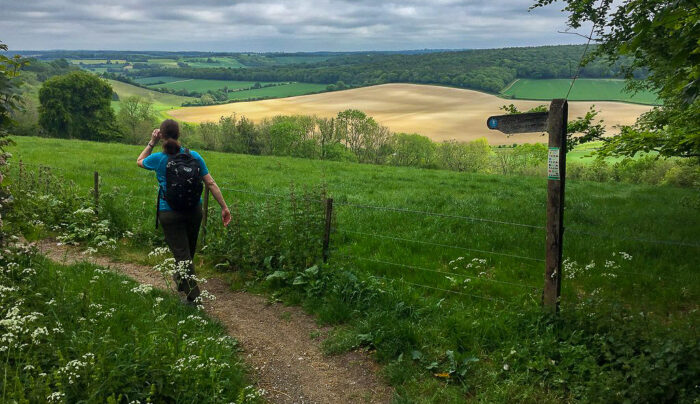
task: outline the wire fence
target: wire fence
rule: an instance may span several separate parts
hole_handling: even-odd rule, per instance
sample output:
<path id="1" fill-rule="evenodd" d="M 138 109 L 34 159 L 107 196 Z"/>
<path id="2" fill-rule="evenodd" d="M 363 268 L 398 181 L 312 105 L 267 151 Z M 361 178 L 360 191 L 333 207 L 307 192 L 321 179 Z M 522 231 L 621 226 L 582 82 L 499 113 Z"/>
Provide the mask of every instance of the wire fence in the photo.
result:
<path id="1" fill-rule="evenodd" d="M 375 239 L 405 244 L 425 246 L 443 251 L 464 251 L 474 255 L 488 256 L 498 259 L 507 259 L 509 267 L 515 264 L 527 267 L 543 267 L 545 259 L 525 254 L 473 246 L 453 244 L 394 234 L 355 230 L 358 223 L 348 222 L 339 226 L 336 219 L 337 211 L 332 215 L 335 226 L 328 228 L 332 234 L 343 236 L 333 238 L 333 247 L 328 259 L 354 263 L 360 268 L 359 262 L 376 266 L 367 270 L 366 275 L 377 280 L 388 282 L 397 282 L 432 293 L 457 295 L 487 301 L 504 303 L 510 300 L 494 296 L 497 290 L 490 294 L 488 289 L 481 289 L 482 295 L 465 288 L 465 283 L 471 285 L 490 285 L 508 289 L 507 296 L 536 293 L 541 287 L 534 284 L 534 278 L 542 279 L 539 271 L 535 277 L 530 276 L 530 281 L 519 282 L 495 278 L 495 275 L 483 276 L 452 270 L 444 270 L 451 265 L 436 265 L 443 268 L 414 265 L 417 256 L 406 257 L 411 263 L 396 262 L 384 256 L 389 255 Z M 333 205 L 356 211 L 378 211 L 390 214 L 432 217 L 448 221 L 466 221 L 486 224 L 493 232 L 498 228 L 521 228 L 535 230 L 541 235 L 544 226 L 495 218 L 456 214 L 398 207 L 341 201 L 334 201 Z M 574 227 L 566 229 L 566 234 L 611 239 L 629 243 L 643 243 L 692 249 L 700 248 L 700 244 L 685 241 L 623 236 L 585 231 Z M 292 191 L 286 193 L 272 192 L 241 188 L 234 184 L 223 182 L 219 188 L 224 192 L 285 200 L 295 199 L 309 202 L 326 204 L 326 190 L 319 197 L 307 198 L 305 194 Z M 10 171 L 33 168 L 39 173 L 58 172 L 65 176 L 79 177 L 82 173 L 63 168 L 32 163 L 10 166 Z M 656 279 L 678 280 L 671 276 L 615 269 L 615 274 Z M 352 246 L 357 244 L 359 238 L 363 240 L 364 250 L 373 249 L 372 255 L 353 253 Z M 149 180 L 149 175 L 127 175 L 120 174 L 117 181 Z M 448 276 L 465 280 L 457 287 L 442 287 Z M 390 274 L 378 275 L 376 265 L 393 268 Z M 152 195 L 134 194 L 135 197 L 155 202 L 156 193 Z M 417 273 L 430 274 L 432 278 L 416 275 Z M 364 228 L 375 223 L 362 223 Z M 390 248 L 398 248 L 395 243 Z"/>

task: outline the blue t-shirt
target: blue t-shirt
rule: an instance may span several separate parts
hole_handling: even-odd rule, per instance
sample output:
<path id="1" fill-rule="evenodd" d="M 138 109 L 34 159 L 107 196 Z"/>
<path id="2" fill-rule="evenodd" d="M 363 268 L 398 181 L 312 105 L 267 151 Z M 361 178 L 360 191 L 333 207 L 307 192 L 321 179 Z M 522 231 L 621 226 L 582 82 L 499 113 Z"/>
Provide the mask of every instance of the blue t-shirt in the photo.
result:
<path id="1" fill-rule="evenodd" d="M 148 170 L 155 171 L 157 180 L 165 193 L 166 186 L 166 168 L 168 159 L 168 155 L 162 152 L 157 152 L 147 157 L 142 161 L 143 167 Z M 200 168 L 200 173 L 202 177 L 206 176 L 209 172 L 205 163 L 201 156 L 197 152 L 190 150 L 191 155 L 199 162 Z M 159 202 L 159 209 L 162 211 L 171 211 L 172 209 L 161 195 Z M 184 153 L 186 148 L 182 147 L 181 146 L 180 153 Z"/>

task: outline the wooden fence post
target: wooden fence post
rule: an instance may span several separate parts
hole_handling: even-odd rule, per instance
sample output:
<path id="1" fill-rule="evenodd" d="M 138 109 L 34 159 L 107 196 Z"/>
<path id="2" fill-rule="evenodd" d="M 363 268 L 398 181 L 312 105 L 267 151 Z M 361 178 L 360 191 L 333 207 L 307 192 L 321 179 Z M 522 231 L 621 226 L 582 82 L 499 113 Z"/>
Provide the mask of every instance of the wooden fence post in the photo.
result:
<path id="1" fill-rule="evenodd" d="M 332 219 L 333 202 L 333 198 L 326 198 L 325 215 L 325 222 L 323 242 L 323 252 L 322 250 L 323 258 L 323 262 L 326 263 L 328 259 L 329 255 L 330 236 Z"/>
<path id="2" fill-rule="evenodd" d="M 207 230 L 208 212 L 209 196 L 210 192 L 208 187 L 205 186 L 205 189 L 203 201 L 203 214 L 201 228 L 202 226 L 202 240 L 200 245 L 204 245 L 206 241 Z"/>
<path id="3" fill-rule="evenodd" d="M 98 215 L 99 203 L 99 174 L 96 170 L 94 173 L 94 203 L 95 215 Z"/>
<path id="4" fill-rule="evenodd" d="M 549 107 L 548 130 L 549 138 L 547 198 L 546 217 L 546 253 L 545 276 L 543 295 L 543 306 L 550 312 L 557 313 L 559 309 L 562 273 L 563 234 L 564 230 L 563 222 L 564 206 L 566 160 L 566 139 L 568 112 L 568 102 L 564 99 L 553 99 Z"/>

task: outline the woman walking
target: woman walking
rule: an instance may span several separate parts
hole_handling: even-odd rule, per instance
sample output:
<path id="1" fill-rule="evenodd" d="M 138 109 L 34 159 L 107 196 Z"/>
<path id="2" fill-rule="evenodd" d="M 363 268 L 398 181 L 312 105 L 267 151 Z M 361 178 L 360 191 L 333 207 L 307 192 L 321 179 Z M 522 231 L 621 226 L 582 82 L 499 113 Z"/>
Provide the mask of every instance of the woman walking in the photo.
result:
<path id="1" fill-rule="evenodd" d="M 161 123 L 160 129 L 154 129 L 148 144 L 138 157 L 137 162 L 138 166 L 155 172 L 159 187 L 156 224 L 160 223 L 168 246 L 176 261 L 177 268 L 187 274 L 180 277 L 177 272 L 174 277 L 178 290 L 184 292 L 188 302 L 193 303 L 200 293 L 194 277 L 194 258 L 199 230 L 202 219 L 201 192 L 203 182 L 221 207 L 221 215 L 224 226 L 228 225 L 231 219 L 231 215 L 219 188 L 210 174 L 202 157 L 196 152 L 183 148 L 178 141 L 180 134 L 178 123 L 170 118 Z M 162 138 L 164 151 L 151 154 L 154 148 Z"/>

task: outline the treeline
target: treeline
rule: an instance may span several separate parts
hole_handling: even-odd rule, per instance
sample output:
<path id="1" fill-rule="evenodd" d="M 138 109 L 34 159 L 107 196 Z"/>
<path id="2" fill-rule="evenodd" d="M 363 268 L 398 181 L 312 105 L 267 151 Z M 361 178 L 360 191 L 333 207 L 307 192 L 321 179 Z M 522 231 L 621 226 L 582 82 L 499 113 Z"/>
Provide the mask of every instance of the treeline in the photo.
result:
<path id="1" fill-rule="evenodd" d="M 320 118 L 312 116 L 278 116 L 254 123 L 246 118 L 233 116 L 223 117 L 216 123 L 204 123 L 199 125 L 183 124 L 183 138 L 188 147 L 243 154 L 283 156 L 410 167 L 441 169 L 464 172 L 510 175 L 530 175 L 546 177 L 548 148 L 543 144 L 528 144 L 494 148 L 483 138 L 468 142 L 449 141 L 437 142 L 419 134 L 393 133 L 359 110 L 345 110 L 333 118 Z M 663 184 L 686 187 L 700 187 L 700 169 L 693 161 L 658 159 L 652 155 L 635 159 L 624 159 L 613 164 L 600 159 L 591 163 L 569 162 L 567 178 L 603 182 L 613 181 L 654 185 Z M 145 142 L 147 130 L 136 140 L 139 144 Z"/>
<path id="2" fill-rule="evenodd" d="M 570 78 L 576 74 L 583 47 L 578 45 L 554 46 L 439 52 L 423 54 L 355 54 L 337 57 L 321 62 L 311 64 L 261 67 L 244 69 L 218 68 L 141 69 L 128 74 L 140 77 L 166 75 L 181 77 L 208 79 L 260 81 L 291 81 L 328 84 L 334 84 L 340 81 L 350 86 L 361 86 L 397 82 L 446 85 L 480 90 L 497 93 L 516 78 L 546 79 L 551 78 Z M 629 64 L 629 59 L 621 58 L 611 65 L 602 60 L 591 61 L 582 70 L 581 77 L 608 78 L 621 77 L 622 67 Z M 642 77 L 645 72 L 637 72 Z"/>
<path id="3" fill-rule="evenodd" d="M 34 73 L 36 79 L 40 82 L 44 82 L 49 78 L 58 75 L 69 73 L 69 72 L 79 70 L 79 68 L 70 64 L 66 59 L 58 59 L 46 62 L 33 58 L 29 58 L 26 65 L 22 66 L 22 71 Z"/>

